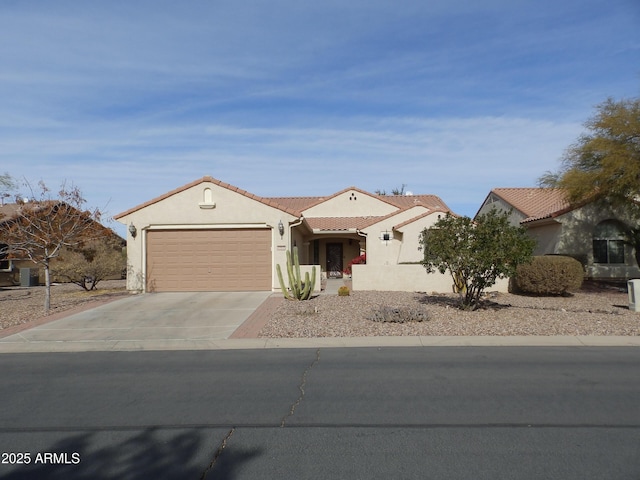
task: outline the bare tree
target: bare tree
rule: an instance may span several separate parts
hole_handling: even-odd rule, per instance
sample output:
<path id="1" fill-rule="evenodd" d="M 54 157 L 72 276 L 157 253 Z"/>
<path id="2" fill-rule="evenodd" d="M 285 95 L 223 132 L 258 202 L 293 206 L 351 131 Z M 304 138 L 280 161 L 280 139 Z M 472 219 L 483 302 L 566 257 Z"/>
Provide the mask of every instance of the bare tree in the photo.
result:
<path id="1" fill-rule="evenodd" d="M 3 234 L 10 258 L 27 258 L 44 269 L 46 289 L 44 311 L 49 313 L 51 302 L 51 277 L 50 266 L 52 259 L 58 257 L 64 249 L 77 249 L 86 243 L 107 233 L 108 229 L 99 223 L 102 213 L 97 208 L 92 210 L 83 210 L 86 201 L 80 189 L 75 186 L 62 185 L 56 198 L 52 197 L 50 191 L 42 181 L 38 183 L 40 191 L 38 198 L 35 197 L 21 205 L 16 217 L 6 222 L 3 226 L 5 230 Z"/>
<path id="2" fill-rule="evenodd" d="M 17 183 L 9 173 L 5 172 L 4 174 L 0 174 L 0 201 L 3 205 L 5 199 L 11 196 L 10 192 L 14 191 L 17 187 Z"/>
<path id="3" fill-rule="evenodd" d="M 398 196 L 405 195 L 407 184 L 403 184 L 399 187 L 397 187 L 391 190 L 391 195 Z M 374 193 L 380 196 L 384 196 L 388 195 L 386 191 L 387 190 L 383 190 L 377 189 Z"/>

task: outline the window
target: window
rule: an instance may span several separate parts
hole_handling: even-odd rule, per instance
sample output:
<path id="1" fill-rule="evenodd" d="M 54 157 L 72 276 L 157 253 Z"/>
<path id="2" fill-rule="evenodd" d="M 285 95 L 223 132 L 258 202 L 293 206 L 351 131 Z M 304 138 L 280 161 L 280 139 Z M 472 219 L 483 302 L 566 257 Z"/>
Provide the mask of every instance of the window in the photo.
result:
<path id="1" fill-rule="evenodd" d="M 625 264 L 625 252 L 623 236 L 624 227 L 621 223 L 614 220 L 606 220 L 597 225 L 594 231 L 593 240 L 593 249 L 594 263 L 607 264 Z"/>
<path id="2" fill-rule="evenodd" d="M 11 271 L 11 261 L 7 259 L 8 255 L 7 251 L 8 245 L 4 244 L 0 244 L 0 271 Z"/>

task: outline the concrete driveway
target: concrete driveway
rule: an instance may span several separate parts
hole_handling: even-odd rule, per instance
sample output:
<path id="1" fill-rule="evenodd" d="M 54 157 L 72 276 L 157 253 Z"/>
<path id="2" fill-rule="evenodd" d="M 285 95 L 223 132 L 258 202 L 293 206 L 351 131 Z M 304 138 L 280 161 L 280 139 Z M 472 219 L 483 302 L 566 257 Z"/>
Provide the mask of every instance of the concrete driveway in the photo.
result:
<path id="1" fill-rule="evenodd" d="M 0 339 L 0 352 L 39 351 L 62 351 L 180 349 L 191 348 L 198 349 L 216 346 L 216 342 L 226 339 L 269 297 L 272 292 L 190 292 L 186 293 L 161 293 L 134 295 Z"/>

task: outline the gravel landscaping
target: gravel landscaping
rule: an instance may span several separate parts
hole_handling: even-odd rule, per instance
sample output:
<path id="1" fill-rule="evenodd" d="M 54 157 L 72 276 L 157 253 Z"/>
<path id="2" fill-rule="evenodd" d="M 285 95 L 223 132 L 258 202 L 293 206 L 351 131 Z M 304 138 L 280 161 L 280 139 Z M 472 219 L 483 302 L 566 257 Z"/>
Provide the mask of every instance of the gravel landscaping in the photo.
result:
<path id="1" fill-rule="evenodd" d="M 0 330 L 28 323 L 44 317 L 44 309 L 45 287 L 38 286 L 36 287 L 0 287 Z M 49 315 L 54 315 L 67 310 L 93 302 L 102 301 L 118 296 L 126 295 L 126 280 L 107 280 L 98 283 L 98 290 L 88 292 L 74 284 L 56 284 L 51 286 L 51 307 Z"/>
<path id="2" fill-rule="evenodd" d="M 275 338 L 391 336 L 498 336 L 521 335 L 609 335 L 640 336 L 640 313 L 628 311 L 628 296 L 625 291 L 615 287 L 590 285 L 571 297 L 538 297 L 500 293 L 488 293 L 483 309 L 473 312 L 458 310 L 456 296 L 405 292 L 385 292 L 357 291 L 344 298 L 334 294 L 317 296 L 310 300 L 300 302 L 282 300 L 258 335 L 262 337 Z M 0 330 L 29 323 L 43 317 L 44 287 L 0 288 Z M 123 280 L 101 282 L 97 291 L 87 292 L 72 284 L 53 285 L 51 315 L 86 304 L 107 300 L 127 294 Z"/>
<path id="3" fill-rule="evenodd" d="M 640 334 L 640 313 L 628 311 L 628 294 L 619 288 L 590 286 L 569 297 L 539 297 L 501 293 L 488 293 L 482 309 L 471 312 L 458 309 L 456 295 L 429 295 L 422 293 L 357 291 L 346 297 L 334 295 L 321 295 L 305 302 L 283 301 L 258 336 L 271 338 L 298 337 L 403 336 L 433 336 L 596 335 L 636 336 Z"/>

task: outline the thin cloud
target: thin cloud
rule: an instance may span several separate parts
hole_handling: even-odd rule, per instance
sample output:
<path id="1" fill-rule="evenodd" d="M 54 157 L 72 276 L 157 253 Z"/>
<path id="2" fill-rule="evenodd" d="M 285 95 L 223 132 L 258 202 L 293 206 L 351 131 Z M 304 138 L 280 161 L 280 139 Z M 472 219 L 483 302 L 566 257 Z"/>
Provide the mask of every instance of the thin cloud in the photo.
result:
<path id="1" fill-rule="evenodd" d="M 436 193 L 457 212 L 472 215 L 490 189 L 497 186 L 532 186 L 544 171 L 556 168 L 563 151 L 580 133 L 594 106 L 608 97 L 638 96 L 638 7 L 632 0 L 506 1 L 451 0 L 392 2 L 381 0 L 347 2 L 335 0 L 311 4 L 292 0 L 233 2 L 226 0 L 211 2 L 60 2 L 5 2 L 0 7 L 0 58 L 0 171 L 54 185 L 67 178 L 82 187 L 92 205 L 106 204 L 114 214 L 207 174 L 261 195 L 326 195 L 352 184 L 371 191 L 407 184 L 414 193 Z"/>

